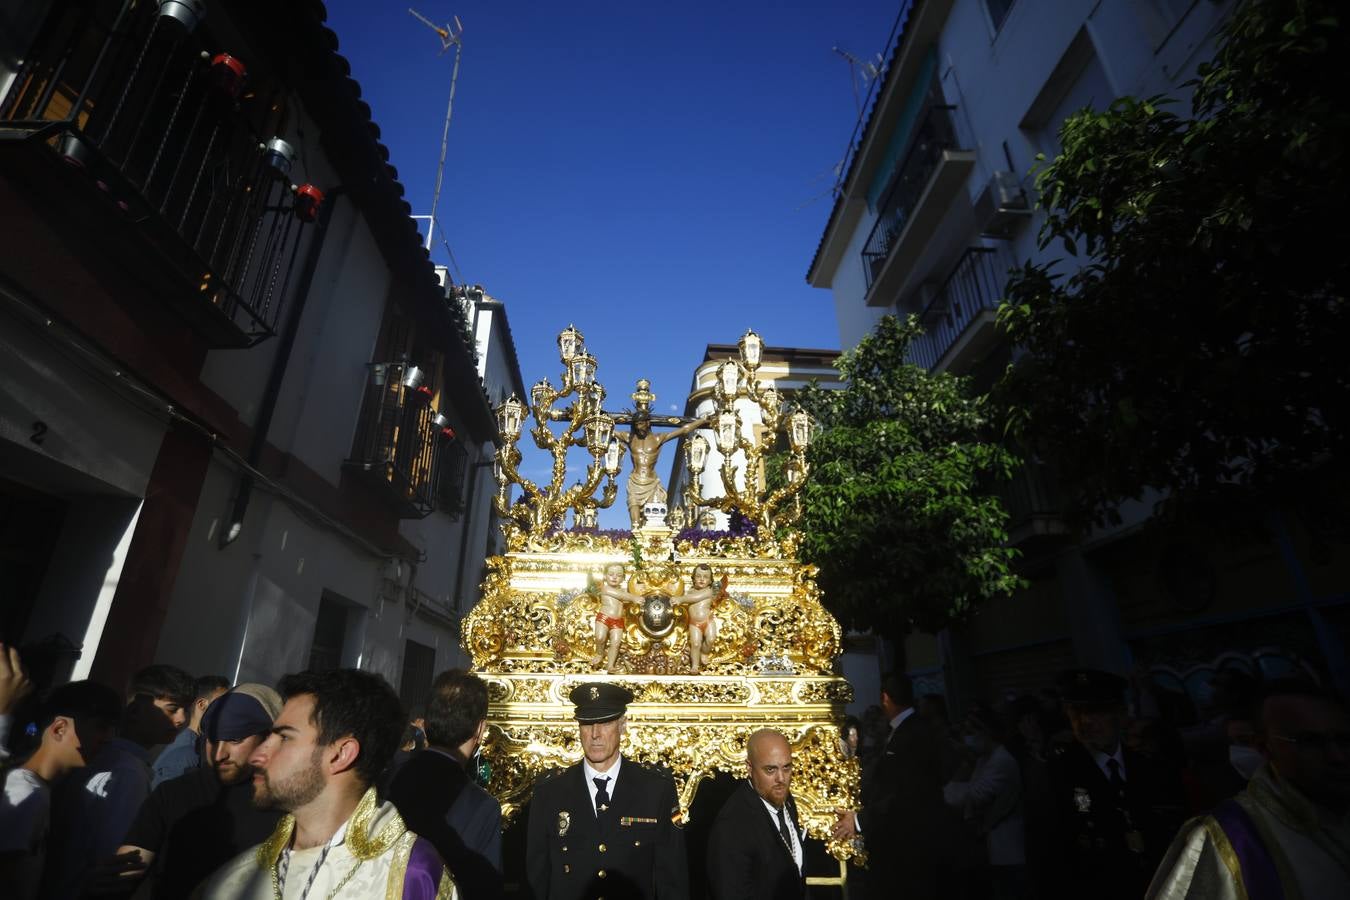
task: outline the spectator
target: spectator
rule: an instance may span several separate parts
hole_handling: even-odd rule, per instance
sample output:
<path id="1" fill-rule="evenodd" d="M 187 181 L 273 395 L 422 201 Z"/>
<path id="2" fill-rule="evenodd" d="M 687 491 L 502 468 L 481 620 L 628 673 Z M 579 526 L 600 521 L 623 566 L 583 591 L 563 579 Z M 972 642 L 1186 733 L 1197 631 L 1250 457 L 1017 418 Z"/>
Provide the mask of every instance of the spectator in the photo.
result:
<path id="1" fill-rule="evenodd" d="M 94 682 L 80 681 L 60 686 L 42 703 L 34 724 L 40 736 L 37 749 L 20 765 L 5 772 L 0 800 L 0 883 L 6 897 L 21 900 L 36 898 L 42 875 L 51 821 L 51 786 L 72 771 L 86 765 L 112 733 L 120 713 L 120 700 L 115 690 Z"/>
<path id="2" fill-rule="evenodd" d="M 118 883 L 149 873 L 147 884 L 137 895 L 171 900 L 188 896 L 214 870 L 247 847 L 260 843 L 272 832 L 281 814 L 273 810 L 259 810 L 251 803 L 253 767 L 248 760 L 269 733 L 282 705 L 280 697 L 272 688 L 258 684 L 242 684 L 213 701 L 200 720 L 206 766 L 195 767 L 153 789 L 133 823 L 115 860 L 105 869 L 106 883 Z"/>
<path id="3" fill-rule="evenodd" d="M 153 764 L 152 788 L 193 768 L 197 768 L 202 761 L 198 740 L 201 730 L 202 716 L 211 702 L 230 689 L 230 681 L 222 676 L 214 675 L 198 678 L 194 683 L 194 698 L 191 704 L 187 727 L 181 730 L 173 741 L 159 755 Z"/>
<path id="4" fill-rule="evenodd" d="M 501 805 L 466 774 L 466 767 L 480 744 L 487 725 L 487 686 L 480 678 L 459 668 L 441 673 L 434 682 L 424 718 L 430 748 L 413 753 L 392 778 L 388 795 L 411 830 L 430 840 L 450 868 L 462 896 L 470 900 L 499 897 L 502 892 Z"/>
<path id="5" fill-rule="evenodd" d="M 4 762 L 10 756 L 9 743 L 11 729 L 15 709 L 31 692 L 33 687 L 17 649 L 0 643 L 0 762 Z"/>
<path id="6" fill-rule="evenodd" d="M 982 842 L 981 867 L 988 877 L 976 880 L 988 886 L 979 894 L 1000 900 L 1025 897 L 1025 857 L 1021 778 L 1017 762 L 1003 745 L 1001 724 L 991 711 L 981 706 L 977 706 L 966 716 L 963 741 L 973 757 L 973 766 L 963 779 L 950 781 L 944 788 L 944 798 L 947 805 L 960 811 L 968 827 Z"/>
<path id="7" fill-rule="evenodd" d="M 288 675 L 280 685 L 285 704 L 271 731 L 249 760 L 256 770 L 253 780 L 254 804 L 288 813 L 265 842 L 240 853 L 213 874 L 199 892 L 207 900 L 259 900 L 278 896 L 326 898 L 334 900 L 391 896 L 419 900 L 454 895 L 448 871 L 430 843 L 409 830 L 391 803 L 380 804 L 373 783 L 395 752 L 405 721 L 396 693 L 381 676 L 357 670 L 343 669 Z M 401 892 L 388 886 L 401 885 Z"/>
<path id="8" fill-rule="evenodd" d="M 846 758 L 858 758 L 860 754 L 861 725 L 858 719 L 852 716 L 847 716 L 841 728 L 839 743 L 842 755 Z"/>
<path id="9" fill-rule="evenodd" d="M 1289 897 L 1322 898 L 1345 897 L 1350 881 L 1350 720 L 1343 700 L 1310 684 L 1281 680 L 1265 686 L 1259 708 L 1259 745 L 1265 761 L 1239 795 L 1218 805 L 1209 815 L 1189 821 L 1171 845 L 1148 890 L 1148 900 L 1187 900 L 1216 897 Z"/>
<path id="10" fill-rule="evenodd" d="M 193 698 L 193 679 L 184 671 L 168 665 L 154 665 L 138 671 L 132 679 L 115 737 L 104 744 L 87 769 L 65 782 L 53 799 L 52 847 L 42 893 L 53 898 L 79 897 L 94 864 L 112 857 L 151 789 L 150 748 L 171 742 L 186 724 L 187 710 Z"/>

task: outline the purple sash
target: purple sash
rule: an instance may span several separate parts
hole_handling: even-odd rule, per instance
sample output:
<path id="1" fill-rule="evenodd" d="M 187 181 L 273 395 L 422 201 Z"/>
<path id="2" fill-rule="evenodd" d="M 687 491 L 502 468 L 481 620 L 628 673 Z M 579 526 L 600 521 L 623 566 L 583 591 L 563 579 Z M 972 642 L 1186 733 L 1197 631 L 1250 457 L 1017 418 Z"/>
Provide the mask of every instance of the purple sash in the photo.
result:
<path id="1" fill-rule="evenodd" d="M 1276 864 L 1248 813 L 1236 800 L 1230 799 L 1222 802 L 1212 810 L 1211 815 L 1223 830 L 1239 862 L 1243 880 L 1249 900 L 1284 900 L 1284 893 Z"/>
<path id="2" fill-rule="evenodd" d="M 415 842 L 410 853 L 403 884 L 403 900 L 435 900 L 444 865 L 440 857 L 430 842 L 420 836 Z"/>

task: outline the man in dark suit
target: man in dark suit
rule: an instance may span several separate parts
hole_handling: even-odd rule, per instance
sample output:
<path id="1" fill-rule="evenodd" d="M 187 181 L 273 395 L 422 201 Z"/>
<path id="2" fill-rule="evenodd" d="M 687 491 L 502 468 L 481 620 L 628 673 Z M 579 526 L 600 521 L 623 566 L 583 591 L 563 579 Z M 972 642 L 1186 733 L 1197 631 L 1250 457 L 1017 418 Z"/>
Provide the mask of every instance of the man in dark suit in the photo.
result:
<path id="1" fill-rule="evenodd" d="M 805 900 L 801 831 L 795 803 L 789 791 L 792 771 L 791 749 L 784 735 L 768 728 L 753 733 L 747 743 L 747 763 L 749 777 L 724 804 L 713 824 L 708 845 L 708 885 L 712 900 Z"/>
<path id="2" fill-rule="evenodd" d="M 536 784 L 527 822 L 527 880 L 535 900 L 580 900 L 586 898 L 686 900 L 689 894 L 684 839 L 673 779 L 621 757 L 620 740 L 626 729 L 626 708 L 633 694 L 619 686 L 595 682 L 578 685 L 569 695 L 575 706 L 583 755 L 582 761 Z"/>
<path id="3" fill-rule="evenodd" d="M 1144 895 L 1155 869 L 1184 818 L 1183 790 L 1176 773 L 1123 746 L 1126 680 L 1115 673 L 1080 668 L 1061 674 L 1058 685 L 1075 740 L 1058 748 L 1047 762 L 1050 806 L 1060 864 L 1056 866 L 1052 895 L 1058 897 L 1140 898 Z"/>
<path id="4" fill-rule="evenodd" d="M 466 765 L 476 751 L 486 728 L 487 688 L 483 680 L 461 669 L 451 669 L 436 677 L 424 718 L 429 748 L 415 752 L 393 773 L 387 795 L 411 830 L 430 841 L 446 863 L 464 900 L 492 900 L 502 895 L 500 804 L 466 774 Z"/>
<path id="5" fill-rule="evenodd" d="M 937 876 L 940 852 L 936 835 L 944 814 L 939 756 L 929 728 L 915 715 L 913 686 L 907 675 L 891 673 L 882 679 L 881 707 L 890 725 L 890 734 L 862 798 L 862 810 L 839 810 L 834 832 L 837 839 L 850 839 L 861 833 L 869 862 L 869 896 L 901 895 L 907 900 L 927 900 L 938 897 Z"/>

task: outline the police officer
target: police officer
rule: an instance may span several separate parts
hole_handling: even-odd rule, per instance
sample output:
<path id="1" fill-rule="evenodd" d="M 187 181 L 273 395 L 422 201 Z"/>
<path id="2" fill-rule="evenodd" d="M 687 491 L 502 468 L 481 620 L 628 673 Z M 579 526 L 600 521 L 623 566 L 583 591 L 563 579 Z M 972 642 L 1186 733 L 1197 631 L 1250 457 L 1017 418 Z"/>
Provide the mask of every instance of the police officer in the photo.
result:
<path id="1" fill-rule="evenodd" d="M 688 900 L 688 880 L 683 833 L 679 825 L 680 812 L 674 784 L 670 778 L 622 757 L 619 746 L 626 729 L 626 708 L 633 694 L 617 685 L 585 682 L 571 691 L 584 759 L 536 785 L 527 823 L 527 879 L 535 900 L 658 898 L 662 900 Z"/>
<path id="2" fill-rule="evenodd" d="M 1049 799 L 1061 854 L 1052 876 L 1057 897 L 1139 898 L 1145 893 L 1151 877 L 1184 816 L 1182 786 L 1177 778 L 1145 757 L 1125 748 L 1122 742 L 1126 719 L 1124 678 L 1100 670 L 1078 669 L 1061 674 L 1058 685 L 1075 741 L 1058 748 L 1048 761 Z"/>

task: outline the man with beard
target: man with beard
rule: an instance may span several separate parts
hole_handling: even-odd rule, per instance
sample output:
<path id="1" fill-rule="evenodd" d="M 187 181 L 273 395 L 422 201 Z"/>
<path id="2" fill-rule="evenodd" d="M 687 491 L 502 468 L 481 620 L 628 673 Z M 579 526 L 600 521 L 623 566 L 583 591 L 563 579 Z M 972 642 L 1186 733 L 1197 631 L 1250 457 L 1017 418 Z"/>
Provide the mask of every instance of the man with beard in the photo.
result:
<path id="1" fill-rule="evenodd" d="M 725 803 L 714 820 L 708 843 L 708 887 L 713 900 L 805 900 L 806 890 L 803 866 L 802 836 L 795 800 L 791 797 L 792 750 L 784 735 L 770 728 L 754 732 L 747 741 L 747 779 Z"/>
<path id="2" fill-rule="evenodd" d="M 576 709 L 583 759 L 554 777 L 537 784 L 530 807 L 527 828 L 526 875 L 534 900 L 577 900 L 602 897 L 683 900 L 689 896 L 688 875 L 678 801 L 673 779 L 621 757 L 620 740 L 626 729 L 626 706 L 634 698 L 628 690 L 613 684 L 587 683 L 577 686 L 569 695 Z"/>
<path id="3" fill-rule="evenodd" d="M 267 738 L 252 755 L 254 804 L 286 812 L 268 839 L 236 856 L 209 879 L 201 894 L 210 900 L 249 900 L 315 898 L 402 898 L 406 900 L 446 900 L 457 896 L 448 872 L 431 843 L 409 831 L 391 803 L 380 804 L 373 783 L 395 752 L 406 721 L 397 695 L 384 679 L 372 673 L 345 669 L 285 676 L 280 686 L 285 703 Z"/>
<path id="4" fill-rule="evenodd" d="M 259 684 L 242 684 L 214 700 L 201 716 L 202 755 L 206 763 L 156 787 L 140 810 L 114 860 L 104 867 L 100 886 L 110 890 L 116 885 L 148 874 L 147 882 L 137 895 L 168 899 L 185 897 L 215 869 L 243 849 L 261 841 L 274 829 L 281 814 L 273 810 L 259 810 L 251 803 L 253 766 L 247 761 L 269 733 L 282 705 L 280 696 L 272 688 Z"/>

